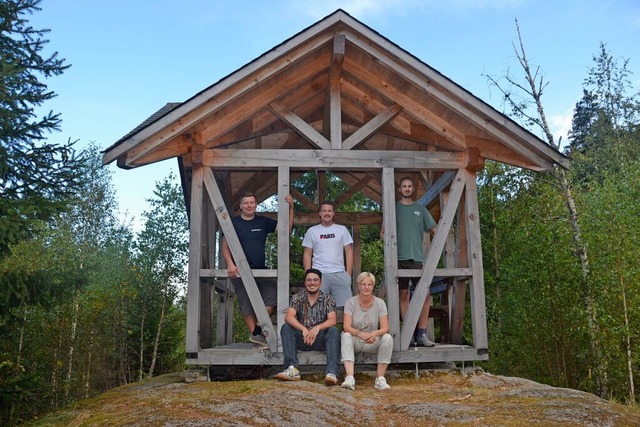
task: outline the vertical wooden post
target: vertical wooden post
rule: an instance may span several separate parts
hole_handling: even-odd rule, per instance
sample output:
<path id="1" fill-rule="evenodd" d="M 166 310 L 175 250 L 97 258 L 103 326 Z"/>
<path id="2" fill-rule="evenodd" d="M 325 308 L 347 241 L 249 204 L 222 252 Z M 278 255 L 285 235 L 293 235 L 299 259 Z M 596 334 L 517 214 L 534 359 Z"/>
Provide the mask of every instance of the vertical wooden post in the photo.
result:
<path id="1" fill-rule="evenodd" d="M 486 313 L 484 284 L 479 216 L 476 179 L 475 173 L 465 169 L 466 190 L 465 195 L 467 214 L 468 259 L 472 273 L 472 277 L 470 285 L 471 313 L 473 337 L 473 343 L 479 354 L 487 351 L 488 345 Z"/>
<path id="2" fill-rule="evenodd" d="M 386 290 L 389 320 L 389 329 L 390 333 L 394 339 L 394 351 L 400 351 L 400 320 L 398 280 L 397 251 L 396 213 L 395 208 L 395 190 L 394 169 L 386 167 L 382 171 L 382 199 L 384 235 L 384 257 L 385 275 L 384 279 Z"/>
<path id="3" fill-rule="evenodd" d="M 451 343 L 452 304 L 453 292 L 453 287 L 448 285 L 446 292 L 444 292 L 441 298 L 442 304 L 448 306 L 448 314 L 447 325 L 441 325 L 441 344 Z M 445 268 L 453 268 L 457 266 L 455 262 L 456 244 L 455 234 L 459 228 L 460 220 L 459 215 L 456 222 L 458 226 L 454 231 L 453 227 L 448 234 L 445 246 L 444 255 L 443 259 Z M 444 206 L 448 198 L 449 192 L 447 191 L 443 191 L 440 196 L 440 206 Z"/>
<path id="4" fill-rule="evenodd" d="M 187 358 L 198 358 L 198 353 L 200 349 L 199 335 L 201 302 L 200 271 L 202 234 L 201 231 L 203 210 L 203 185 L 204 167 L 200 164 L 194 164 L 192 172 L 192 182 L 189 226 L 190 230 L 189 258 L 188 271 L 187 304 L 186 341 L 186 354 Z"/>
<path id="5" fill-rule="evenodd" d="M 357 276 L 362 272 L 361 243 L 361 228 L 359 224 L 353 224 L 353 238 L 354 242 L 353 247 L 353 259 L 352 282 L 352 294 L 356 295 L 358 292 L 356 280 Z"/>
<path id="6" fill-rule="evenodd" d="M 450 303 L 451 313 L 451 344 L 462 344 L 463 338 L 464 322 L 466 299 L 466 292 L 467 280 L 455 279 L 452 288 Z M 468 267 L 469 248 L 467 235 L 468 231 L 466 197 L 460 201 L 460 205 L 458 213 L 458 229 L 457 227 L 455 262 L 456 267 Z"/>
<path id="7" fill-rule="evenodd" d="M 202 249 L 201 253 L 202 259 L 202 268 L 210 269 L 215 267 L 216 249 L 216 239 L 217 223 L 211 205 L 208 200 L 208 195 L 204 191 L 202 208 L 203 212 L 202 233 Z M 214 288 L 211 280 L 201 280 L 200 325 L 200 339 L 202 348 L 209 348 L 213 347 L 213 300 Z"/>
<path id="8" fill-rule="evenodd" d="M 277 283 L 277 339 L 280 335 L 280 330 L 284 322 L 285 315 L 289 304 L 289 293 L 290 271 L 289 263 L 290 259 L 290 240 L 289 205 L 284 200 L 285 196 L 290 193 L 290 172 L 288 167 L 278 167 L 278 221 L 277 230 L 278 252 L 278 264 L 277 268 L 278 272 Z M 283 351 L 279 338 L 278 340 L 277 351 Z M 270 349 L 276 351 L 275 346 Z"/>

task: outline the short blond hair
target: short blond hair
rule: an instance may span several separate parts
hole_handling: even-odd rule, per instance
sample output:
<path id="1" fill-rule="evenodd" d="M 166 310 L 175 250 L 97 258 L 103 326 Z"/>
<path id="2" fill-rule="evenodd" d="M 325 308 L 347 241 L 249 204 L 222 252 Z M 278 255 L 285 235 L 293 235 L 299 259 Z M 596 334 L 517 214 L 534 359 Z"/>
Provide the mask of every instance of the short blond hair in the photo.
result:
<path id="1" fill-rule="evenodd" d="M 357 276 L 356 281 L 357 285 L 360 285 L 364 280 L 368 278 L 371 279 L 373 286 L 375 286 L 376 282 L 375 276 L 372 273 L 368 272 L 362 272 Z"/>

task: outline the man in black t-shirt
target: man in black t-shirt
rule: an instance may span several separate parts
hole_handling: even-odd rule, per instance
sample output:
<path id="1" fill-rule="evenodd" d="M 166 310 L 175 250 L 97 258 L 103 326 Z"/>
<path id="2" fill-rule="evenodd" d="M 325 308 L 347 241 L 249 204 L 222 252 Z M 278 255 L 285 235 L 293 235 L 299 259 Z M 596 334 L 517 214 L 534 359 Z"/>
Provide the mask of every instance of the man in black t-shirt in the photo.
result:
<path id="1" fill-rule="evenodd" d="M 245 193 L 242 198 L 240 204 L 241 215 L 232 218 L 232 222 L 245 255 L 251 269 L 266 269 L 265 245 L 268 234 L 276 231 L 277 221 L 260 215 L 256 215 L 257 204 L 255 195 L 251 193 Z M 262 327 L 258 325 L 257 318 L 241 278 L 239 270 L 234 262 L 225 237 L 222 238 L 222 254 L 226 262 L 228 274 L 234 284 L 240 309 L 244 317 L 245 322 L 251 334 L 249 340 L 262 346 L 267 346 L 265 338 L 262 333 Z M 271 278 L 255 278 L 256 282 L 266 307 L 268 314 L 272 315 L 277 304 L 277 282 Z M 293 224 L 293 198 L 288 194 L 284 199 L 289 205 L 289 217 L 290 231 Z"/>

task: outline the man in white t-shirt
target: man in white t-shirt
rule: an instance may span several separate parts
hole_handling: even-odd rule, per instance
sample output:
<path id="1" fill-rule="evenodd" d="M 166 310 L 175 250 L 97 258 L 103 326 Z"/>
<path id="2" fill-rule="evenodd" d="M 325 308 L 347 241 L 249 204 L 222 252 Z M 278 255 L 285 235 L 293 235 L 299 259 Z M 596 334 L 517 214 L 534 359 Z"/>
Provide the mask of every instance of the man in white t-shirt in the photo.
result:
<path id="1" fill-rule="evenodd" d="M 303 258 L 303 269 L 314 268 L 323 273 L 322 292 L 333 296 L 337 307 L 343 307 L 347 299 L 352 296 L 351 283 L 351 278 L 353 262 L 353 239 L 346 227 L 334 223 L 335 212 L 333 202 L 325 201 L 320 206 L 319 215 L 322 223 L 311 227 L 307 230 L 302 243 L 304 249 Z"/>

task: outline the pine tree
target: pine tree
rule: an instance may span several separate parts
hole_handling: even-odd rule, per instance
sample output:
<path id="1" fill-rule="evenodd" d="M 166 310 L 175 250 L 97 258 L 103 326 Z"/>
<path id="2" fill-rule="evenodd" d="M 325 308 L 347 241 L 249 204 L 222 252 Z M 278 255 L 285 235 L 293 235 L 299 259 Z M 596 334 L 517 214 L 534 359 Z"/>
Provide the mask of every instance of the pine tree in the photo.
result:
<path id="1" fill-rule="evenodd" d="M 49 30 L 37 30 L 30 26 L 25 16 L 39 10 L 40 0 L 3 0 L 0 4 L 0 233 L 0 257 L 6 256 L 10 251 L 10 246 L 32 234 L 34 223 L 40 220 L 47 220 L 65 208 L 65 199 L 74 192 L 82 173 L 83 156 L 76 154 L 73 141 L 60 144 L 48 142 L 45 135 L 59 129 L 60 115 L 50 112 L 39 119 L 35 110 L 57 95 L 41 80 L 63 73 L 70 66 L 55 53 L 43 57 L 43 49 L 49 41 L 43 37 Z"/>

